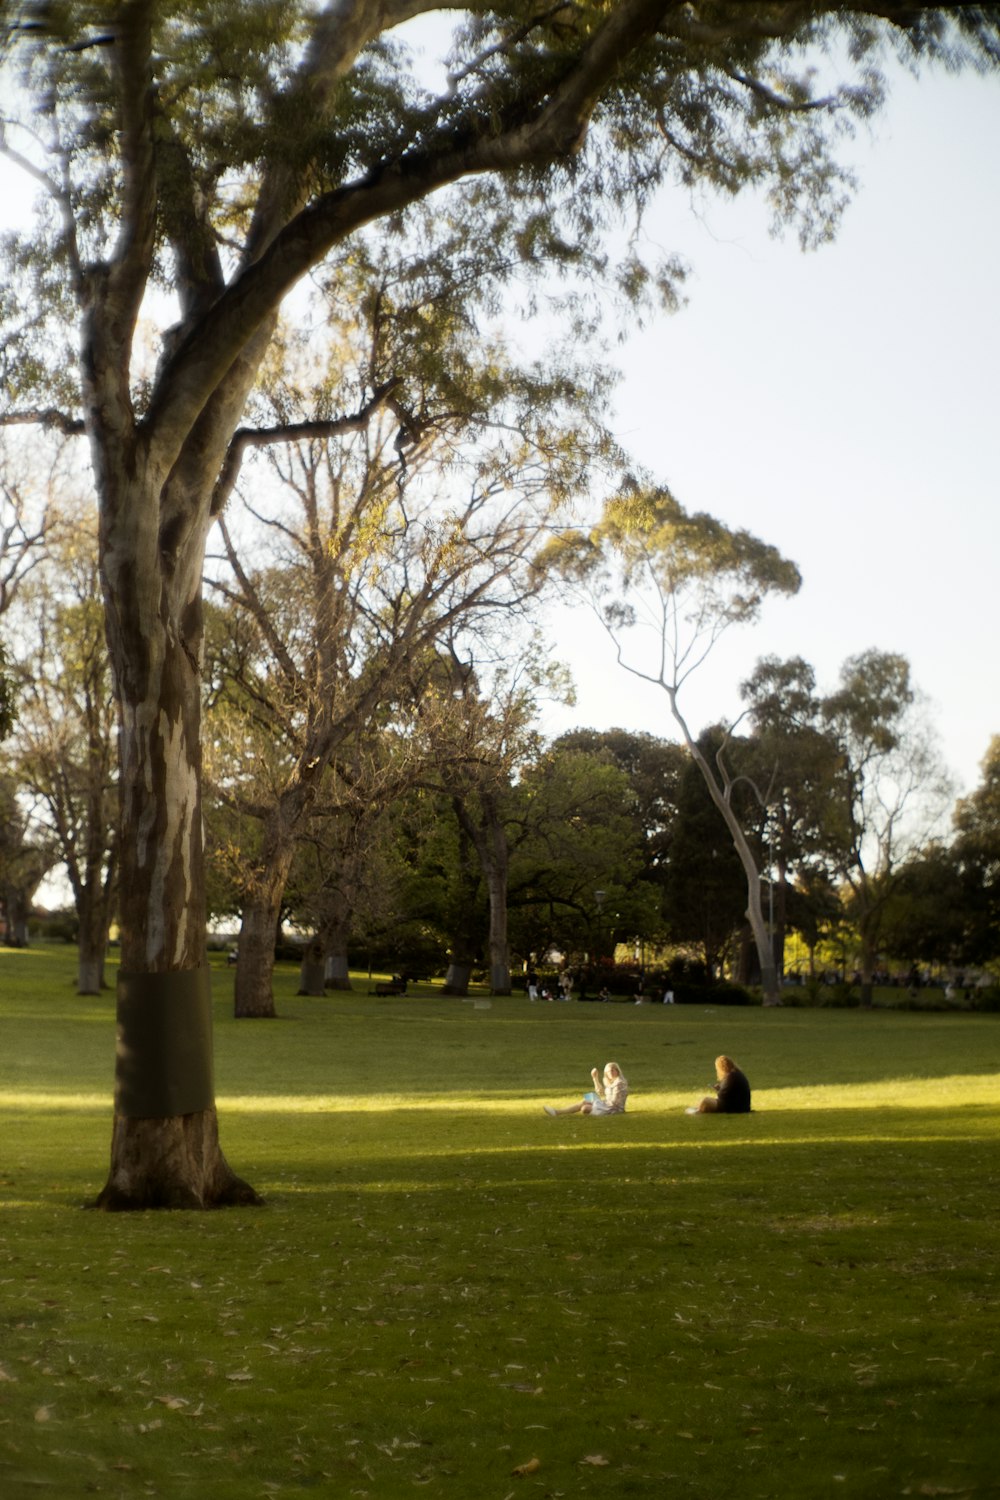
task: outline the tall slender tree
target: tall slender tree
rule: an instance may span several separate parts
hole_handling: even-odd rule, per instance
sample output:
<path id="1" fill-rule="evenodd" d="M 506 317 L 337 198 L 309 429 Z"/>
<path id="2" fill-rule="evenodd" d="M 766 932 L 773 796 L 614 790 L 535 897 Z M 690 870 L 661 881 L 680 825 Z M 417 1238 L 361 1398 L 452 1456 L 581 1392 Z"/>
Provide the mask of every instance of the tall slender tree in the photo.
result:
<path id="1" fill-rule="evenodd" d="M 800 585 L 799 570 L 776 550 L 744 530 L 732 530 L 705 514 L 689 515 L 668 490 L 630 486 L 607 502 L 601 522 L 588 534 L 569 532 L 552 545 L 550 559 L 593 605 L 614 643 L 620 665 L 631 674 L 661 688 L 687 748 L 730 835 L 745 875 L 746 914 L 757 950 L 765 1004 L 777 1003 L 779 996 L 773 947 L 761 900 L 760 856 L 739 813 L 739 785 L 747 778 L 734 775 L 726 755 L 727 735 L 711 757 L 689 726 L 681 705 L 682 688 L 726 629 L 754 621 L 767 594 L 794 594 Z"/>

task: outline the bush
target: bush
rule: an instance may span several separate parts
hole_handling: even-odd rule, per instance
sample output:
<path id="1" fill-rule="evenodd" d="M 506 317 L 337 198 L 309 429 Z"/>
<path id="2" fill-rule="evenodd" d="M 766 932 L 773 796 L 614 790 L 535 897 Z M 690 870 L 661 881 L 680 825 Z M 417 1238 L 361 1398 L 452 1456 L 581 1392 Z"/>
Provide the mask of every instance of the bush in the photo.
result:
<path id="1" fill-rule="evenodd" d="M 839 982 L 832 985 L 823 985 L 819 986 L 818 1004 L 824 1008 L 857 1008 L 860 1004 L 860 995 L 849 983 Z"/>
<path id="2" fill-rule="evenodd" d="M 698 984 L 680 982 L 674 985 L 675 1004 L 689 1005 L 748 1006 L 761 1004 L 759 998 L 742 986 L 725 982 L 719 981 L 714 983 Z"/>

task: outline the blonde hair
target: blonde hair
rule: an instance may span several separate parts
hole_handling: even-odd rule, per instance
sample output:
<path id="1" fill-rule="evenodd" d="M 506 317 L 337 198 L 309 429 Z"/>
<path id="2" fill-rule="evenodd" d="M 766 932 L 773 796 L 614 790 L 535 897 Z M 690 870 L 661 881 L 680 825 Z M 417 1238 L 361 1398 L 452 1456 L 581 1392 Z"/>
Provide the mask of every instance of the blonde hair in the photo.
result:
<path id="1" fill-rule="evenodd" d="M 718 1078 L 722 1078 L 737 1070 L 736 1064 L 732 1059 L 725 1055 L 721 1055 L 715 1059 L 716 1074 Z"/>
<path id="2" fill-rule="evenodd" d="M 603 1076 L 606 1083 L 612 1071 L 624 1080 L 624 1076 L 618 1062 L 610 1061 L 605 1064 Z"/>

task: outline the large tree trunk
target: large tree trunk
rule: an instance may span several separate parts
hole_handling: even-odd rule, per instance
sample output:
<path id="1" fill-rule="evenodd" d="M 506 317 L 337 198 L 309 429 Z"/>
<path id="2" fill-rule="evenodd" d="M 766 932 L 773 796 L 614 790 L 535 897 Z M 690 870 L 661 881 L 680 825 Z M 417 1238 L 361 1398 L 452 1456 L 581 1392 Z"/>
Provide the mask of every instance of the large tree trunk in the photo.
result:
<path id="1" fill-rule="evenodd" d="M 201 804 L 200 683 L 202 620 L 200 593 L 204 535 L 193 525 L 184 546 L 172 554 L 159 525 L 159 504 L 137 486 L 121 486 L 118 503 L 102 516 L 102 559 L 109 645 L 120 705 L 121 871 L 120 897 L 122 944 L 118 991 L 118 1037 L 115 1108 L 109 1177 L 96 1203 L 104 1209 L 186 1208 L 258 1201 L 254 1190 L 231 1171 L 219 1146 L 212 1067 L 211 993 L 207 964 Z"/>

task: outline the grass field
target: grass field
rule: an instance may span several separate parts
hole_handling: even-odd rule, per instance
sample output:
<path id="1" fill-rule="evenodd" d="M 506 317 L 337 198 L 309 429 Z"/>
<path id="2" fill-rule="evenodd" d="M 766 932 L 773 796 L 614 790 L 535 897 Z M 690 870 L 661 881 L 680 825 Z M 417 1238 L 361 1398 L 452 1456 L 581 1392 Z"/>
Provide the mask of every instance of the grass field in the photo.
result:
<path id="1" fill-rule="evenodd" d="M 278 975 L 279 1021 L 232 1021 L 231 974 L 217 970 L 216 1077 L 223 1143 L 232 1165 L 266 1196 L 264 1208 L 206 1214 L 107 1216 L 81 1211 L 103 1184 L 110 1133 L 114 998 L 76 998 L 71 949 L 0 953 L 0 1496 L 206 1497 L 221 1500 L 302 1495 L 507 1500 L 529 1497 L 693 1497 L 697 1500 L 999 1494 L 1000 1015 L 527 1004 L 520 996 L 482 1009 L 443 998 L 295 998 L 292 970 Z M 542 1102 L 571 1102 L 607 1058 L 618 1059 L 633 1088 L 628 1114 L 606 1120 L 545 1118 Z M 688 1117 L 682 1110 L 709 1086 L 717 1052 L 733 1054 L 755 1085 L 751 1117 Z"/>

